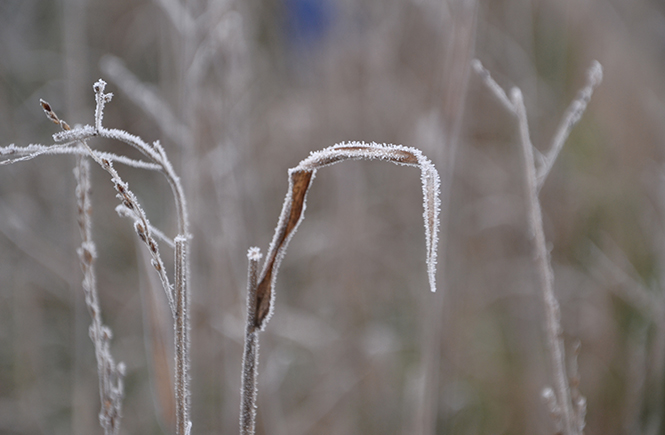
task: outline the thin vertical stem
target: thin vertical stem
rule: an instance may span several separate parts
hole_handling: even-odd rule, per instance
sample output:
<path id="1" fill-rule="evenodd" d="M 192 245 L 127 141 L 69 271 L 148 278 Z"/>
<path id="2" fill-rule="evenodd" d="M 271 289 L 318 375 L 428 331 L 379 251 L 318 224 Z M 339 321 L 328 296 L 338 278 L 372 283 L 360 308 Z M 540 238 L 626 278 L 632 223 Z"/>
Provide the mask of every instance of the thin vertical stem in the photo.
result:
<path id="1" fill-rule="evenodd" d="M 84 139 L 80 142 L 89 150 L 92 157 L 112 176 L 120 197 L 138 213 L 135 228 L 139 236 L 148 245 L 154 260 L 153 264 L 158 272 L 171 306 L 174 318 L 176 425 L 176 435 L 188 435 L 191 428 L 189 417 L 190 402 L 189 379 L 189 284 L 189 224 L 184 189 L 162 146 L 157 141 L 151 146 L 138 137 L 121 130 L 103 128 L 102 122 L 104 105 L 111 101 L 112 94 L 104 94 L 106 83 L 100 79 L 94 86 L 96 96 L 95 131 L 97 135 L 122 141 L 133 147 L 159 165 L 172 190 L 178 217 L 178 234 L 175 238 L 175 287 L 173 295 L 156 244 L 151 238 L 149 230 L 150 226 L 134 195 L 120 178 L 110 163 L 99 158 L 87 145 Z"/>
<path id="2" fill-rule="evenodd" d="M 250 248 L 248 252 L 248 277 L 247 316 L 242 369 L 241 399 L 240 420 L 240 435 L 251 435 L 255 434 L 256 414 L 257 383 L 258 371 L 259 339 L 259 330 L 256 325 L 256 315 L 257 311 L 256 300 L 256 295 L 258 284 L 258 273 L 259 263 L 262 256 L 260 252 L 259 248 Z"/>
<path id="3" fill-rule="evenodd" d="M 525 162 L 528 214 L 531 235 L 534 240 L 535 254 L 544 301 L 546 317 L 545 322 L 548 348 L 555 381 L 555 389 L 547 388 L 543 389 L 543 396 L 556 420 L 557 429 L 567 435 L 581 434 L 585 424 L 586 400 L 578 391 L 579 378 L 575 359 L 573 368 L 574 384 L 572 393 L 566 370 L 565 352 L 560 321 L 560 308 L 553 291 L 553 274 L 545 239 L 540 205 L 538 194 L 573 126 L 578 122 L 586 108 L 595 87 L 601 83 L 603 74 L 602 67 L 597 61 L 593 62 L 587 73 L 587 84 L 579 93 L 566 112 L 553 139 L 551 148 L 546 155 L 538 154 L 538 161 L 540 165 L 537 170 L 534 155 L 537 151 L 531 143 L 527 117 L 521 91 L 517 87 L 512 90 L 510 99 L 477 59 L 471 64 L 488 88 L 497 97 L 504 107 L 517 117 Z"/>
<path id="4" fill-rule="evenodd" d="M 90 337 L 94 344 L 98 370 L 101 407 L 99 418 L 105 435 L 115 435 L 119 433 L 120 422 L 122 417 L 122 400 L 124 396 L 124 364 L 120 363 L 116 365 L 110 352 L 111 329 L 103 325 L 101 311 L 99 305 L 94 266 L 96 255 L 96 248 L 92 238 L 91 217 L 89 164 L 86 158 L 77 155 L 77 166 L 74 172 L 77 183 L 76 190 L 79 228 L 82 240 L 81 246 L 78 250 L 80 262 L 83 272 L 83 287 L 85 295 L 85 302 L 92 320 L 89 330 Z"/>
<path id="5" fill-rule="evenodd" d="M 571 394 L 566 369 L 563 337 L 560 322 L 560 308 L 553 291 L 553 274 L 545 239 L 541 210 L 538 194 L 538 185 L 532 144 L 530 139 L 527 116 L 521 92 L 518 88 L 513 88 L 511 95 L 519 124 L 520 135 L 525 163 L 528 216 L 531 236 L 534 240 L 535 257 L 545 308 L 545 318 L 547 341 L 554 377 L 555 391 L 560 418 L 564 435 L 574 435 L 579 433 L 575 424 Z"/>
<path id="6" fill-rule="evenodd" d="M 176 305 L 175 322 L 175 359 L 176 363 L 175 378 L 176 412 L 176 434 L 185 435 L 189 432 L 189 402 L 190 398 L 188 369 L 189 363 L 189 339 L 188 305 L 187 278 L 188 271 L 187 262 L 187 238 L 178 235 L 175 239 L 175 301 Z"/>

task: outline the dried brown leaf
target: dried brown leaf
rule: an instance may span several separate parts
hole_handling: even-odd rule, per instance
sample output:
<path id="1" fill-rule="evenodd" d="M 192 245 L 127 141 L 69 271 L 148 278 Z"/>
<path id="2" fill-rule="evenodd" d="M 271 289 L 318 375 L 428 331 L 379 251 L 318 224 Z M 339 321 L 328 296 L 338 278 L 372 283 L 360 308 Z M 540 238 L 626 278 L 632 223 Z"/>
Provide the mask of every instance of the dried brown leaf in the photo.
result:
<path id="1" fill-rule="evenodd" d="M 311 154 L 296 167 L 289 170 L 289 186 L 277 227 L 264 264 L 253 307 L 256 311 L 254 328 L 263 329 L 271 315 L 274 303 L 274 288 L 278 269 L 289 242 L 303 218 L 306 205 L 306 195 L 318 169 L 346 160 L 382 160 L 397 164 L 420 167 L 422 174 L 421 178 L 424 198 L 424 216 L 427 244 L 427 261 L 430 286 L 433 292 L 435 288 L 435 278 L 438 228 L 439 224 L 438 216 L 440 204 L 439 197 L 439 176 L 431 162 L 417 149 L 402 146 L 352 142 L 347 144 L 342 143 Z"/>

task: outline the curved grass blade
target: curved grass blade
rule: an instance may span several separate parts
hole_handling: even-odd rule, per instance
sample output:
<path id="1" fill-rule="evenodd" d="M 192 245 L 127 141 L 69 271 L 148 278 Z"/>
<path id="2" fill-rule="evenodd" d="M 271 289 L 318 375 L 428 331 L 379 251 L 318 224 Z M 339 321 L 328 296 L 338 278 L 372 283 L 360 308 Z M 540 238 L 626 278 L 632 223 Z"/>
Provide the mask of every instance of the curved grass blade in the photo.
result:
<path id="1" fill-rule="evenodd" d="M 304 217 L 307 193 L 318 169 L 346 160 L 381 160 L 401 165 L 420 167 L 425 210 L 423 214 L 426 232 L 428 277 L 431 290 L 435 292 L 436 286 L 435 278 L 439 222 L 439 212 L 440 204 L 439 193 L 440 181 L 438 173 L 432 163 L 419 150 L 409 147 L 371 143 L 352 142 L 340 144 L 312 153 L 297 166 L 289 170 L 289 187 L 275 232 L 265 260 L 253 303 L 255 312 L 254 326 L 263 331 L 273 311 L 276 278 L 278 269 L 286 251 L 287 246 Z"/>

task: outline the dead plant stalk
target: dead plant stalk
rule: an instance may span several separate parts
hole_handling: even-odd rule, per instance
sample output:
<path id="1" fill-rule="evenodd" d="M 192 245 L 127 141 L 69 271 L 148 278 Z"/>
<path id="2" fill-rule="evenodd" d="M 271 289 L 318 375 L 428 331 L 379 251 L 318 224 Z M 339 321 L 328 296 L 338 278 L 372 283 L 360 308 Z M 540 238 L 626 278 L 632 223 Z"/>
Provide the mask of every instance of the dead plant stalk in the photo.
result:
<path id="1" fill-rule="evenodd" d="M 581 435 L 585 425 L 586 399 L 578 393 L 576 362 L 573 370 L 575 379 L 569 379 L 566 370 L 565 349 L 560 317 L 560 307 L 553 290 L 553 273 L 543 227 L 541 207 L 538 196 L 540 190 L 555 161 L 574 125 L 578 122 L 586 108 L 595 87 L 599 85 L 602 79 L 602 66 L 595 60 L 587 73 L 587 84 L 578 94 L 565 113 L 552 141 L 549 151 L 545 156 L 538 152 L 531 143 L 527 114 L 521 91 L 518 87 L 512 89 L 509 99 L 504 90 L 495 82 L 479 60 L 474 60 L 472 65 L 490 91 L 497 97 L 503 106 L 517 118 L 525 166 L 527 209 L 530 232 L 534 245 L 534 253 L 545 310 L 545 325 L 546 339 L 554 381 L 554 390 L 548 387 L 543 390 L 543 397 L 549 406 L 557 427 L 565 435 Z"/>
<path id="2" fill-rule="evenodd" d="M 312 153 L 297 166 L 289 170 L 289 186 L 275 232 L 266 257 L 260 277 L 257 273 L 261 255 L 258 248 L 251 248 L 248 253 L 249 263 L 248 281 L 247 318 L 242 376 L 240 423 L 240 435 L 253 435 L 255 430 L 258 365 L 259 332 L 264 330 L 274 310 L 275 286 L 278 269 L 290 241 L 304 217 L 307 193 L 318 169 L 347 160 L 381 160 L 400 165 L 420 167 L 423 196 L 423 215 L 425 227 L 427 252 L 426 256 L 429 284 L 432 292 L 436 291 L 436 264 L 439 226 L 440 190 L 440 182 L 439 175 L 432 163 L 418 149 L 396 145 L 384 145 L 373 143 L 352 142 L 343 143 Z"/>

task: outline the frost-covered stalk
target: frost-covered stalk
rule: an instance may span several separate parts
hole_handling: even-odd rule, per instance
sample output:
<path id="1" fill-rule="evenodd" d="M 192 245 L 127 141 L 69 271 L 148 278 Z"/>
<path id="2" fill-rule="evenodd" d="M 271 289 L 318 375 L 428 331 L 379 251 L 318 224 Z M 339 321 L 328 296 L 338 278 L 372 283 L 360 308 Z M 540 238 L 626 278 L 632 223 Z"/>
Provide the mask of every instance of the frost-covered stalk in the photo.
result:
<path id="1" fill-rule="evenodd" d="M 169 283 L 157 244 L 152 235 L 153 230 L 135 196 L 129 189 L 127 183 L 123 182 L 109 161 L 97 160 L 100 164 L 111 176 L 122 204 L 122 215 L 134 215 L 136 232 L 148 247 L 153 258 L 152 263 L 159 275 L 168 298 L 174 318 L 176 427 L 176 435 L 186 435 L 190 432 L 191 424 L 189 417 L 190 400 L 189 383 L 189 294 L 188 289 L 189 269 L 189 228 L 184 191 L 179 179 L 159 142 L 149 145 L 138 137 L 121 130 L 103 128 L 102 123 L 104 105 L 111 100 L 113 94 L 104 94 L 106 82 L 99 80 L 94 87 L 96 98 L 95 126 L 94 131 L 96 135 L 125 142 L 136 149 L 160 167 L 160 171 L 164 174 L 171 187 L 175 202 L 178 219 L 178 235 L 174 238 L 175 250 L 175 266 L 174 289 Z M 68 136 L 53 138 L 64 141 L 69 140 Z M 94 151 L 90 150 L 92 157 L 96 157 Z M 82 133 L 86 134 L 85 126 Z"/>
<path id="2" fill-rule="evenodd" d="M 240 431 L 240 435 L 253 435 L 255 431 L 258 365 L 259 345 L 259 330 L 256 325 L 256 307 L 252 302 L 255 300 L 258 282 L 258 273 L 259 263 L 262 256 L 259 248 L 253 247 L 248 250 L 247 316 L 244 343 L 244 350 L 242 367 L 241 388 Z"/>
<path id="3" fill-rule="evenodd" d="M 530 231 L 534 244 L 534 250 L 541 290 L 543 294 L 545 309 L 545 319 L 547 342 L 554 376 L 556 396 L 556 407 L 552 409 L 559 420 L 565 435 L 573 435 L 579 433 L 573 422 L 572 398 L 567 375 L 563 337 L 563 330 L 560 323 L 560 307 L 553 290 L 553 274 L 545 239 L 540 203 L 538 199 L 537 180 L 533 152 L 533 147 L 530 140 L 526 115 L 521 93 L 518 88 L 514 88 L 511 96 L 517 112 L 522 146 L 525 162 L 528 218 Z"/>
<path id="4" fill-rule="evenodd" d="M 176 412 L 176 435 L 188 435 L 191 427 L 189 416 L 190 403 L 189 382 L 189 309 L 188 280 L 189 270 L 188 247 L 188 238 L 180 235 L 175 238 L 175 296 L 176 310 L 174 327 L 175 331 L 175 390 Z"/>
<path id="5" fill-rule="evenodd" d="M 176 435 L 187 435 L 192 427 L 189 418 L 190 397 L 189 388 L 189 317 L 188 313 L 189 301 L 189 228 L 185 197 L 181 183 L 161 145 L 157 141 L 150 145 L 138 137 L 121 130 L 104 128 L 102 122 L 105 104 L 111 101 L 113 95 L 104 93 L 106 84 L 102 79 L 94 84 L 96 103 L 94 127 L 89 125 L 71 129 L 67 123 L 59 119 L 48 103 L 42 100 L 41 104 L 48 118 L 62 127 L 63 131 L 53 135 L 55 145 L 29 145 L 25 147 L 17 147 L 12 144 L 6 147 L 0 147 L 0 165 L 29 160 L 41 155 L 65 154 L 88 155 L 109 174 L 121 204 L 115 208 L 119 215 L 131 218 L 134 222 L 134 230 L 147 247 L 151 257 L 151 263 L 157 272 L 165 292 L 174 321 L 175 335 L 175 367 Z M 136 197 L 114 167 L 114 161 L 137 168 L 155 170 L 163 174 L 171 187 L 175 202 L 178 219 L 178 233 L 173 241 L 151 225 Z M 94 150 L 88 145 L 88 140 L 95 137 L 102 137 L 121 141 L 137 149 L 148 161 L 131 159 L 124 156 Z M 159 251 L 157 237 L 175 248 L 175 286 L 171 284 Z M 107 327 L 92 339 L 107 340 L 111 337 Z"/>
<path id="6" fill-rule="evenodd" d="M 123 383 L 125 368 L 122 362 L 116 365 L 110 352 L 110 340 L 112 336 L 110 328 L 103 325 L 101 311 L 99 304 L 94 266 L 96 255 L 96 247 L 92 239 L 90 193 L 89 161 L 84 156 L 77 156 L 77 166 L 74 171 L 76 182 L 77 212 L 77 220 L 82 240 L 81 247 L 77 250 L 84 277 L 83 282 L 83 287 L 85 295 L 85 302 L 92 320 L 89 330 L 90 337 L 94 344 L 98 370 L 101 407 L 99 416 L 100 424 L 104 430 L 105 435 L 118 435 L 122 414 L 122 401 L 124 394 L 124 387 Z"/>
<path id="7" fill-rule="evenodd" d="M 579 378 L 576 365 L 577 349 L 573 369 L 574 379 L 570 379 L 566 373 L 566 360 L 562 329 L 560 319 L 560 308 L 553 289 L 553 274 L 545 238 L 540 204 L 538 194 L 572 128 L 580 119 L 595 88 L 602 81 L 602 66 L 595 60 L 588 72 L 587 84 L 578 94 L 567 110 L 553 139 L 549 152 L 545 155 L 538 153 L 538 159 L 534 155 L 535 149 L 531 142 L 527 116 L 521 92 L 518 88 L 512 88 L 510 99 L 477 59 L 471 64 L 487 86 L 499 100 L 503 106 L 517 117 L 525 165 L 528 218 L 530 233 L 534 241 L 534 251 L 545 310 L 545 330 L 554 380 L 554 389 L 547 387 L 543 390 L 542 396 L 554 417 L 557 428 L 565 435 L 581 435 L 585 425 L 586 399 L 578 392 Z M 571 394 L 571 381 L 573 386 Z"/>
<path id="8" fill-rule="evenodd" d="M 438 238 L 440 201 L 439 196 L 440 181 L 438 173 L 432 163 L 418 149 L 396 145 L 383 145 L 372 143 L 351 142 L 340 144 L 312 153 L 296 167 L 289 170 L 289 187 L 274 235 L 259 278 L 257 274 L 260 255 L 258 248 L 249 249 L 248 310 L 243 368 L 240 435 L 253 435 L 256 409 L 256 385 L 258 357 L 258 333 L 265 329 L 274 309 L 275 285 L 278 268 L 285 254 L 288 244 L 304 217 L 307 193 L 318 169 L 346 160 L 382 160 L 401 165 L 420 167 L 421 171 L 427 251 L 426 257 L 429 281 L 431 292 L 436 290 L 435 276 Z"/>

